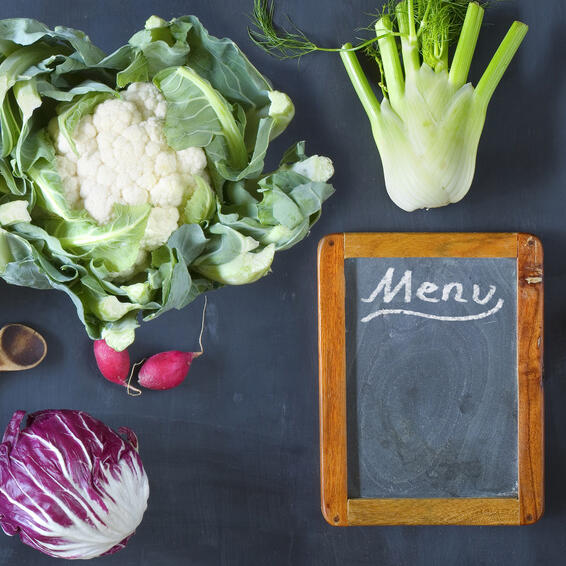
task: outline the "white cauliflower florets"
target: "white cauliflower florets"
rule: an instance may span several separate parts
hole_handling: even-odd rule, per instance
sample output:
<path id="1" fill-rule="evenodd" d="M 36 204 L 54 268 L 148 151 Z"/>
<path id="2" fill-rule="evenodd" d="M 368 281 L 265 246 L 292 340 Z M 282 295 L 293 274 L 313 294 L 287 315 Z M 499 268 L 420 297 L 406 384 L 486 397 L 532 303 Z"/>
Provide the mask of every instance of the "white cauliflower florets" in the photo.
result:
<path id="1" fill-rule="evenodd" d="M 162 94 L 151 82 L 132 83 L 119 99 L 113 98 L 100 103 L 91 115 L 84 116 L 76 126 L 73 137 L 76 153 L 59 130 L 57 119 L 53 119 L 47 127 L 56 151 L 56 165 L 62 181 L 65 196 L 70 206 L 84 209 L 100 224 L 109 223 L 113 217 L 115 204 L 136 205 L 148 203 L 152 206 L 142 244 L 142 255 L 137 263 L 142 264 L 146 252 L 153 250 L 166 242 L 173 231 L 179 226 L 180 210 L 194 189 L 194 174 L 207 179 L 205 152 L 201 148 L 193 147 L 176 152 L 168 146 L 163 129 L 166 112 L 166 102 Z"/>
<path id="2" fill-rule="evenodd" d="M 194 174 L 195 171 L 204 171 L 207 164 L 205 155 L 201 148 L 191 147 L 177 152 L 176 156 L 177 158 L 177 166 L 183 173 Z"/>
<path id="3" fill-rule="evenodd" d="M 173 173 L 173 174 L 161 178 L 158 182 L 155 190 L 150 193 L 150 201 L 152 205 L 159 206 L 179 207 L 182 204 L 184 195 L 191 186 L 190 180 L 185 180 L 181 175 Z"/>
<path id="4" fill-rule="evenodd" d="M 172 232 L 177 228 L 179 219 L 179 212 L 177 208 L 171 207 L 154 207 L 150 213 L 145 233 L 142 242 L 142 246 L 147 249 L 155 249 L 164 243 Z"/>
<path id="5" fill-rule="evenodd" d="M 154 117 L 161 119 L 165 119 L 166 109 L 166 104 L 164 99 L 160 92 L 152 83 L 146 82 L 140 82 L 130 85 L 124 98 L 129 101 L 135 103 L 142 115 L 144 120 Z"/>

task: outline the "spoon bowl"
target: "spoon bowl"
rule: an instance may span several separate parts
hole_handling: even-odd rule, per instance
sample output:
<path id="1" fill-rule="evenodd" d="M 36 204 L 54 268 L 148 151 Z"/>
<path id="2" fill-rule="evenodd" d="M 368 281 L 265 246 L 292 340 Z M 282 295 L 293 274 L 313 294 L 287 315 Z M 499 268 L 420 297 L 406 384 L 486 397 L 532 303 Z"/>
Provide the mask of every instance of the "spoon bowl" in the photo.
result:
<path id="1" fill-rule="evenodd" d="M 0 371 L 17 371 L 30 369 L 36 367 L 44 359 L 47 352 L 47 345 L 43 336 L 31 328 L 20 324 L 10 324 L 0 328 Z"/>

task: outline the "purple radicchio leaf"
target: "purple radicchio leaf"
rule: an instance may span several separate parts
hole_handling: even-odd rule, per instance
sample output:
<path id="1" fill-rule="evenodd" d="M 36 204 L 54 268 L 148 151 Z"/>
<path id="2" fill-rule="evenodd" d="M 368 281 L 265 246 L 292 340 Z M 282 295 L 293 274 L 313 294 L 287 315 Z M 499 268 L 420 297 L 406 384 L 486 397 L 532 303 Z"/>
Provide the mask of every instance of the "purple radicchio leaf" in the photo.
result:
<path id="1" fill-rule="evenodd" d="M 53 557 L 72 559 L 85 559 L 116 552 L 124 547 L 141 521 L 146 508 L 149 494 L 148 480 L 138 453 L 137 439 L 133 431 L 121 427 L 117 433 L 100 421 L 83 412 L 71 410 L 45 410 L 28 415 L 26 426 L 22 428 L 25 411 L 16 411 L 5 432 L 0 449 L 0 525 L 7 535 L 18 534 L 23 542 Z"/>

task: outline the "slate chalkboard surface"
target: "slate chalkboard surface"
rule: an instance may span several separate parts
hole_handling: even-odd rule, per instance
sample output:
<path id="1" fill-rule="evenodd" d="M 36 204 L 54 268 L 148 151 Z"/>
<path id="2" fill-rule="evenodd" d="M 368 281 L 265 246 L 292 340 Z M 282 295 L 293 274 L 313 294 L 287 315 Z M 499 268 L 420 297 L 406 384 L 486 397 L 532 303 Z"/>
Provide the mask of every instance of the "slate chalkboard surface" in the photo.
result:
<path id="1" fill-rule="evenodd" d="M 345 260 L 348 442 L 348 496 L 356 498 L 517 497 L 517 425 L 516 260 L 507 258 L 351 258 Z"/>

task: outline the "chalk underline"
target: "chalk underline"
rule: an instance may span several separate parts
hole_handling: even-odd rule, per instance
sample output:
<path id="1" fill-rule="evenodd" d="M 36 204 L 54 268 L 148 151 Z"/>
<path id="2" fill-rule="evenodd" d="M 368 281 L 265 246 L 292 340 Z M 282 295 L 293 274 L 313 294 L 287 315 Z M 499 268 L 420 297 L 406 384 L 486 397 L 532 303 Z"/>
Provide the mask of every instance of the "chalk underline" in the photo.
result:
<path id="1" fill-rule="evenodd" d="M 387 315 L 399 314 L 419 317 L 436 320 L 450 322 L 456 322 L 477 320 L 489 317 L 499 311 L 502 307 L 504 303 L 504 300 L 500 298 L 495 306 L 491 309 L 482 313 L 464 316 L 444 316 L 425 313 L 402 309 L 381 309 L 369 314 L 361 319 L 361 322 L 366 323 L 377 317 Z"/>

